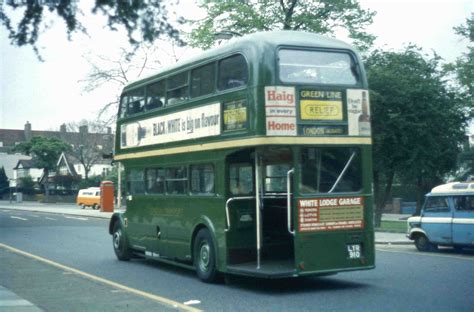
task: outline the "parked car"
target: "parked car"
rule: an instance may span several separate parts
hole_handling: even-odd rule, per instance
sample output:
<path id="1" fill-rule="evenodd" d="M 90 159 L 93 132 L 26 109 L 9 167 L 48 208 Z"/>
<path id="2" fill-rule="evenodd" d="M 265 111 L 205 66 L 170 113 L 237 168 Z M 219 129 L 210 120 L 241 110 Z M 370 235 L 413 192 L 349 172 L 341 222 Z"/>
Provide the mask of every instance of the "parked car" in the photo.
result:
<path id="1" fill-rule="evenodd" d="M 100 188 L 98 187 L 89 187 L 91 188 L 83 189 L 79 190 L 76 200 L 77 205 L 81 206 L 82 210 L 86 207 L 91 207 L 95 210 L 100 208 Z"/>
<path id="2" fill-rule="evenodd" d="M 420 216 L 414 216 L 407 219 L 408 228 L 407 237 L 414 241 L 416 248 L 420 251 L 432 251 L 436 250 L 438 246 L 452 246 L 457 249 L 461 249 L 465 247 L 474 247 L 474 182 L 455 182 L 434 187 L 431 192 L 427 194 Z"/>

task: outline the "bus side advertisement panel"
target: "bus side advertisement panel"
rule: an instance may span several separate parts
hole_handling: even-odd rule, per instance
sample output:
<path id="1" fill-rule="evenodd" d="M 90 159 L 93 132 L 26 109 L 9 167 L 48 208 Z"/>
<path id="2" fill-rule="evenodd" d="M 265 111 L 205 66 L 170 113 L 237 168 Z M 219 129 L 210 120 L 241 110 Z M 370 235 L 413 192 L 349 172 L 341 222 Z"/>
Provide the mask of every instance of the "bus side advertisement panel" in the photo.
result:
<path id="1" fill-rule="evenodd" d="M 121 125 L 121 148 L 131 148 L 166 143 L 206 137 L 220 135 L 221 131 L 221 113 L 220 102 L 183 111 L 146 119 L 139 121 Z"/>
<path id="2" fill-rule="evenodd" d="M 350 229 L 360 229 L 364 228 L 364 219 L 363 215 L 364 209 L 364 197 L 344 197 L 342 198 L 326 198 L 300 199 L 298 202 L 298 228 L 300 232 L 311 232 Z"/>
<path id="3" fill-rule="evenodd" d="M 265 89 L 265 100 L 266 122 L 266 134 L 272 136 L 274 135 L 279 136 L 297 136 L 296 109 L 296 104 L 295 87 L 267 86 Z"/>

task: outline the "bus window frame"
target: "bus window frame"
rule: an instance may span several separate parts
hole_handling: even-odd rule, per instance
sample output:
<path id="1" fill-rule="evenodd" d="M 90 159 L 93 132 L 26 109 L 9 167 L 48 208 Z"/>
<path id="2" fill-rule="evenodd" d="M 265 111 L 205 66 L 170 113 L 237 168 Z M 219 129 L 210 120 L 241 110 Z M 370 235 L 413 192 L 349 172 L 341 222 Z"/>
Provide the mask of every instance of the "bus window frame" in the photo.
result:
<path id="1" fill-rule="evenodd" d="M 352 88 L 362 88 L 363 84 L 362 74 L 360 68 L 360 63 L 357 56 L 355 55 L 353 51 L 346 49 L 322 48 L 312 48 L 297 46 L 283 45 L 279 45 L 275 51 L 275 77 L 278 82 L 284 85 L 294 85 L 315 86 L 328 88 L 341 87 L 345 89 Z M 352 84 L 330 83 L 329 84 L 325 83 L 286 81 L 281 79 L 280 70 L 280 50 L 290 50 L 303 51 L 340 53 L 349 55 L 352 63 L 351 71 L 356 77 L 356 83 Z"/>
<path id="2" fill-rule="evenodd" d="M 166 106 L 166 79 L 162 78 L 163 79 L 158 79 L 148 83 L 143 86 L 145 89 L 145 112 L 155 111 L 156 110 L 162 108 Z M 151 107 L 151 108 L 148 106 L 152 106 L 147 102 L 152 99 L 149 93 L 149 89 L 153 86 L 158 85 L 162 83 L 163 90 L 162 99 L 159 100 L 160 105 L 158 103 L 156 107 Z"/>
<path id="3" fill-rule="evenodd" d="M 189 95 L 189 99 L 194 99 L 207 96 L 211 96 L 215 95 L 218 91 L 217 89 L 218 77 L 218 65 L 219 61 L 211 61 L 213 62 L 208 62 L 189 69 L 189 77 L 190 81 L 189 82 L 190 90 Z M 198 95 L 194 95 L 193 92 L 193 84 L 194 86 L 193 78 L 193 74 L 196 72 L 208 66 L 212 66 L 212 91 L 208 93 L 199 93 Z"/>
<path id="4" fill-rule="evenodd" d="M 298 194 L 306 196 L 308 195 L 325 196 L 330 196 L 344 194 L 359 194 L 363 193 L 364 189 L 364 174 L 362 169 L 364 161 L 363 158 L 363 153 L 361 148 L 357 146 L 347 146 L 342 145 L 338 146 L 318 146 L 314 147 L 310 146 L 304 147 L 300 147 L 297 155 L 300 168 L 298 171 L 298 177 L 295 181 Z M 322 151 L 333 150 L 342 150 L 355 151 L 358 153 L 355 155 L 357 163 L 356 165 L 359 171 L 359 175 L 357 183 L 360 185 L 359 189 L 350 191 L 338 191 L 336 190 L 332 192 L 326 191 L 324 192 L 320 191 L 316 191 L 312 192 L 303 190 L 303 187 L 309 187 L 303 185 L 303 168 L 304 164 L 303 159 L 303 150 L 308 148 L 318 149 Z M 354 163 L 350 165 L 354 165 Z M 342 172 L 338 172 L 339 174 Z"/>
<path id="5" fill-rule="evenodd" d="M 171 75 L 166 76 L 165 98 L 166 100 L 165 106 L 174 106 L 178 104 L 183 103 L 190 100 L 190 74 L 191 70 L 192 69 L 188 68 L 187 69 L 175 73 Z M 176 86 L 177 87 L 171 88 L 170 87 L 170 82 L 171 78 L 176 77 L 183 74 L 186 78 L 185 84 Z M 174 91 L 181 90 L 181 89 L 186 90 L 186 98 L 183 98 L 169 97 L 169 93 Z M 172 103 L 169 102 L 173 99 Z"/>
<path id="6" fill-rule="evenodd" d="M 188 192 L 190 196 L 215 196 L 216 194 L 216 167 L 214 163 L 210 162 L 206 162 L 204 163 L 190 163 L 187 165 L 188 169 Z M 197 192 L 193 190 L 193 169 L 196 168 L 200 168 L 205 167 L 209 165 L 212 169 L 212 177 L 213 181 L 212 190 L 209 192 Z M 200 173 L 203 171 L 199 170 L 197 171 Z"/>
<path id="7" fill-rule="evenodd" d="M 216 79 L 216 92 L 220 94 L 224 94 L 225 93 L 247 88 L 250 84 L 251 78 L 251 73 L 249 63 L 247 58 L 242 52 L 238 51 L 238 52 L 233 53 L 216 60 L 216 72 L 217 70 Z M 237 57 L 238 56 L 242 57 L 244 61 L 247 74 L 247 75 L 246 79 L 242 85 L 233 87 L 225 88 L 220 88 L 221 70 L 221 63 L 224 61 L 233 57 Z"/>
<path id="8" fill-rule="evenodd" d="M 125 91 L 122 91 L 118 114 L 118 120 L 126 119 L 151 112 L 155 112 L 168 107 L 174 107 L 200 98 L 207 97 L 217 96 L 246 89 L 250 85 L 251 77 L 251 73 L 249 63 L 246 56 L 240 51 L 237 51 L 205 63 L 197 64 L 197 65 L 172 74 L 173 75 L 166 74 L 157 77 L 152 80 L 129 89 Z M 244 84 L 240 86 L 237 86 L 225 89 L 219 89 L 220 71 L 221 62 L 227 59 L 238 56 L 242 57 L 244 62 L 247 76 Z M 193 71 L 212 64 L 214 77 L 213 86 L 213 90 L 211 93 L 194 96 L 192 94 L 192 75 Z M 149 97 L 148 90 L 150 86 L 164 82 L 164 101 L 162 106 L 147 109 Z M 142 89 L 144 96 L 144 103 L 143 110 L 132 114 L 128 109 L 130 92 L 136 92 L 141 89 Z M 181 74 L 185 74 L 188 83 L 172 89 L 169 88 L 170 78 Z M 178 99 L 171 104 L 169 100 L 173 98 L 168 96 L 168 93 L 182 88 L 186 88 L 187 92 L 187 97 L 184 99 Z M 126 97 L 127 101 L 125 111 L 121 107 L 122 99 Z"/>

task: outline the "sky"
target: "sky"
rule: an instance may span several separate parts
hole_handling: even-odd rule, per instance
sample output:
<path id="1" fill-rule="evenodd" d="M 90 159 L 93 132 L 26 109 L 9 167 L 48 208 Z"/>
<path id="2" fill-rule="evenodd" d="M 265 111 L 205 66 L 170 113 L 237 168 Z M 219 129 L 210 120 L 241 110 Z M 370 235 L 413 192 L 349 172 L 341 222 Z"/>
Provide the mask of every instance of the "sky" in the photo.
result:
<path id="1" fill-rule="evenodd" d="M 85 92 L 82 82 L 92 68 L 83 55 L 100 54 L 116 60 L 121 46 L 126 45 L 126 37 L 121 33 L 110 31 L 104 28 L 105 23 L 103 17 L 88 15 L 86 25 L 91 37 L 78 34 L 73 35 L 73 41 L 67 40 L 64 28 L 59 21 L 40 37 L 41 54 L 45 61 L 40 63 L 31 48 L 27 46 L 19 48 L 10 45 L 5 29 L 0 27 L 0 129 L 22 129 L 27 121 L 31 123 L 33 130 L 58 130 L 61 124 L 83 120 L 92 120 L 96 118 L 101 107 L 113 99 L 119 91 L 116 86 L 100 88 L 92 92 Z M 376 47 L 395 50 L 400 50 L 409 43 L 414 43 L 423 48 L 426 53 L 433 50 L 447 61 L 452 61 L 466 49 L 467 42 L 454 34 L 453 27 L 463 24 L 474 10 L 474 1 L 470 0 L 360 0 L 361 7 L 377 12 L 373 24 L 366 29 L 377 36 Z M 194 0 L 180 0 L 178 13 L 189 17 L 197 12 Z"/>

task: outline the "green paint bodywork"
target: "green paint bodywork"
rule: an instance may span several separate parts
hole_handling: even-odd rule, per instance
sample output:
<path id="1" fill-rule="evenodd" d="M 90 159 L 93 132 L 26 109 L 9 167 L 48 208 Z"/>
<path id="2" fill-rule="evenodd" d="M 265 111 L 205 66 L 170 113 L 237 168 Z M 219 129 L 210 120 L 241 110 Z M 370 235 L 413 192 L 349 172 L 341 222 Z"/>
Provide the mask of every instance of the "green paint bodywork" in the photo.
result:
<path id="1" fill-rule="evenodd" d="M 127 200 L 127 210 L 122 214 L 114 216 L 111 222 L 127 220 L 125 230 L 132 248 L 150 258 L 187 266 L 192 266 L 193 237 L 203 227 L 209 229 L 215 244 L 217 269 L 222 272 L 269 277 L 294 276 L 312 274 L 328 274 L 342 271 L 374 268 L 375 263 L 373 214 L 371 145 L 367 144 L 359 145 L 350 144 L 337 147 L 359 147 L 361 151 L 363 174 L 363 187 L 359 193 L 306 195 L 299 194 L 298 187 L 294 188 L 292 204 L 292 223 L 297 224 L 297 200 L 306 198 L 349 197 L 359 196 L 364 198 L 364 228 L 356 230 L 342 230 L 302 233 L 295 229 L 294 237 L 287 233 L 272 233 L 270 219 L 274 216 L 276 224 L 282 220 L 277 216 L 285 216 L 286 211 L 264 212 L 264 234 L 273 239 L 262 243 L 263 260 L 272 259 L 272 252 L 292 261 L 291 269 L 276 267 L 261 274 L 257 271 L 233 270 L 232 267 L 249 259 L 254 259 L 256 251 L 255 200 L 242 200 L 232 205 L 229 215 L 231 222 L 230 230 L 226 232 L 226 202 L 231 196 L 229 188 L 229 156 L 243 149 L 227 148 L 155 157 L 134 158 L 133 153 L 215 142 L 225 142 L 243 138 L 266 137 L 264 86 L 286 86 L 278 80 L 277 65 L 277 50 L 283 47 L 349 52 L 358 67 L 360 79 L 358 84 L 349 87 L 355 89 L 368 89 L 364 70 L 357 52 L 345 43 L 310 33 L 283 31 L 249 35 L 172 67 L 154 76 L 126 85 L 124 92 L 138 88 L 178 72 L 188 70 L 239 53 L 246 58 L 249 71 L 249 81 L 247 86 L 190 99 L 179 104 L 121 119 L 117 123 L 115 156 L 132 156 L 121 160 L 125 170 L 180 165 L 213 164 L 215 172 L 215 195 L 156 195 L 136 194 Z M 216 136 L 142 147 L 121 149 L 120 143 L 121 124 L 218 102 L 223 102 L 247 100 L 247 129 L 224 133 Z M 300 90 L 340 91 L 345 99 L 346 85 L 293 85 L 298 96 Z M 293 154 L 292 165 L 295 169 L 293 185 L 299 180 L 300 145 L 290 145 Z M 361 244 L 363 255 L 360 259 L 348 259 L 347 244 Z M 265 201 L 270 208 L 279 207 L 282 202 L 286 203 L 286 197 L 281 200 Z M 250 160 L 252 152 L 259 146 L 248 146 Z M 345 135 L 334 135 L 334 137 L 348 137 Z M 337 146 L 329 143 L 325 146 Z"/>

